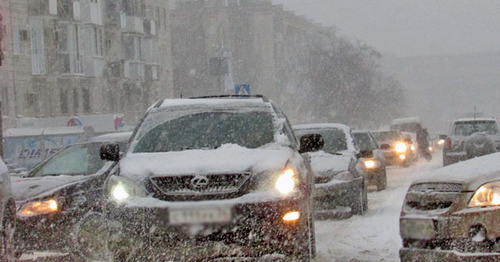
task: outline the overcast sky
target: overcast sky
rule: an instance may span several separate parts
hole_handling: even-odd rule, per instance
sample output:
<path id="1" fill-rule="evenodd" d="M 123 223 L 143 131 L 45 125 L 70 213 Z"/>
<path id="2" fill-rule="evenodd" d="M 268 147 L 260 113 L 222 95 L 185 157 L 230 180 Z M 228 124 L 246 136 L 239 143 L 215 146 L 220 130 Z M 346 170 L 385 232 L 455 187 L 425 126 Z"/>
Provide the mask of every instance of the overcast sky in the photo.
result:
<path id="1" fill-rule="evenodd" d="M 335 25 L 339 31 L 339 34 L 352 39 L 359 39 L 385 54 L 392 54 L 399 56 L 431 55 L 438 54 L 456 54 L 495 51 L 500 51 L 500 1 L 495 0 L 338 0 L 272 0 L 276 3 L 283 4 L 286 10 L 292 10 L 299 15 L 304 15 L 313 21 L 326 25 Z"/>

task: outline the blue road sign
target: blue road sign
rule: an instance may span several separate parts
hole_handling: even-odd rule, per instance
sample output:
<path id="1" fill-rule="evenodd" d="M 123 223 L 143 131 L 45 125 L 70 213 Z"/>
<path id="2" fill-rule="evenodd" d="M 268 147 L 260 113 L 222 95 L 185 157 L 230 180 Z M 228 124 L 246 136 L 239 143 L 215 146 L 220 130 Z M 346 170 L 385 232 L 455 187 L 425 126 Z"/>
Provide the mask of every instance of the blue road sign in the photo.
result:
<path id="1" fill-rule="evenodd" d="M 250 95 L 250 85 L 248 84 L 240 84 L 235 86 L 235 95 Z"/>

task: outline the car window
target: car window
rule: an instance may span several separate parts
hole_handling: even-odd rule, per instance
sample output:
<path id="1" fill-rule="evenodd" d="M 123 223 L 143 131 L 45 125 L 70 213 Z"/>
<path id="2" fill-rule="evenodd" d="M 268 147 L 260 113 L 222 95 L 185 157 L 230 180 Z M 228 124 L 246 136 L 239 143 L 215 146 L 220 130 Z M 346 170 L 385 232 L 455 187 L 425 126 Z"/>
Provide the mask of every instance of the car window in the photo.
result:
<path id="1" fill-rule="evenodd" d="M 401 136 L 399 132 L 395 131 L 384 131 L 380 132 L 376 132 L 372 133 L 374 137 L 375 137 L 377 141 L 382 141 L 395 140 L 401 138 Z"/>
<path id="2" fill-rule="evenodd" d="M 455 125 L 453 132 L 454 135 L 465 136 L 469 136 L 477 132 L 485 132 L 489 134 L 496 134 L 498 133 L 498 129 L 495 121 L 465 121 L 461 122 L 456 122 Z"/>
<path id="3" fill-rule="evenodd" d="M 62 175 L 60 174 L 69 175 L 86 175 L 95 173 L 104 165 L 105 161 L 98 158 L 98 152 L 100 144 L 89 144 L 87 145 L 76 145 L 68 147 L 62 150 L 47 161 L 43 163 L 28 175 L 31 176 L 35 176 Z"/>
<path id="4" fill-rule="evenodd" d="M 170 120 L 153 128 L 143 135 L 134 147 L 133 152 L 158 152 L 179 151 L 189 149 L 212 149 L 217 148 L 224 144 L 237 144 L 244 147 L 251 148 L 257 148 L 273 141 L 274 139 L 274 125 L 272 115 L 266 112 L 250 112 L 240 113 L 218 112 L 207 112 L 188 115 Z"/>
<path id="5" fill-rule="evenodd" d="M 357 144 L 359 149 L 364 150 L 373 150 L 377 149 L 377 146 L 376 146 L 368 133 L 353 133 L 353 136 Z"/>
<path id="6" fill-rule="evenodd" d="M 348 149 L 346 136 L 343 130 L 335 128 L 336 129 L 321 129 L 295 130 L 298 137 L 308 134 L 319 134 L 323 137 L 324 143 L 323 151 L 330 153 L 334 153 L 340 151 Z"/>

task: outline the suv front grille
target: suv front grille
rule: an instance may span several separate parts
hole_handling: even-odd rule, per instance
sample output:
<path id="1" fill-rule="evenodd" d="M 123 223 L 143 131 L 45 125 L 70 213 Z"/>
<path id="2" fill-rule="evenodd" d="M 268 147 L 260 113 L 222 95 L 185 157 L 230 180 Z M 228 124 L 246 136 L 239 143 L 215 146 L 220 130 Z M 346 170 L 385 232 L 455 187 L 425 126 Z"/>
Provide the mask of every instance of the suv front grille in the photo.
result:
<path id="1" fill-rule="evenodd" d="M 228 174 L 219 174 L 197 175 L 168 176 L 162 177 L 154 177 L 150 178 L 150 184 L 151 188 L 160 199 L 182 197 L 189 199 L 197 198 L 204 199 L 214 199 L 210 196 L 223 195 L 225 196 L 238 193 L 247 180 L 250 178 L 250 173 L 232 173 Z"/>
<path id="2" fill-rule="evenodd" d="M 423 183 L 419 184 L 416 184 L 410 187 L 406 196 L 405 209 L 408 211 L 412 210 L 425 211 L 440 211 L 444 212 L 452 206 L 462 189 L 463 185 L 456 183 Z"/>
<path id="3" fill-rule="evenodd" d="M 420 184 L 416 184 L 410 187 L 409 192 L 458 192 L 456 193 L 461 192 L 462 188 L 462 184 L 454 183 L 422 183 Z"/>

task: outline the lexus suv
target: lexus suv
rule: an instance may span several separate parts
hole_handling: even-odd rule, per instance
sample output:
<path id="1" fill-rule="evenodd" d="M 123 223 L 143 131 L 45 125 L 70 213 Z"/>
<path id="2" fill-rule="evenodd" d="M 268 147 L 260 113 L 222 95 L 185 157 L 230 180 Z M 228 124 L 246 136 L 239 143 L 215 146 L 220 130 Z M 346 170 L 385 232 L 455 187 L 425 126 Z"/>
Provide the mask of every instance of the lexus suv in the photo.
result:
<path id="1" fill-rule="evenodd" d="M 491 118 L 466 118 L 453 121 L 448 136 L 445 140 L 443 148 L 443 166 L 449 165 L 461 161 L 495 152 L 500 151 L 500 128 L 498 120 Z"/>
<path id="2" fill-rule="evenodd" d="M 120 158 L 113 146 L 106 146 L 100 149 L 102 157 L 109 160 L 119 160 L 118 168 L 107 182 L 107 202 L 105 206 L 106 218 L 110 226 L 109 251 L 113 259 L 120 261 L 128 260 L 153 261 L 165 260 L 196 261 L 222 257 L 259 257 L 271 254 L 296 257 L 302 260 L 311 260 L 315 252 L 315 240 L 311 200 L 313 185 L 313 176 L 307 156 L 300 154 L 316 148 L 322 136 L 312 135 L 300 147 L 284 114 L 263 96 L 227 96 L 161 100 L 152 106 L 134 131 L 128 151 Z"/>

